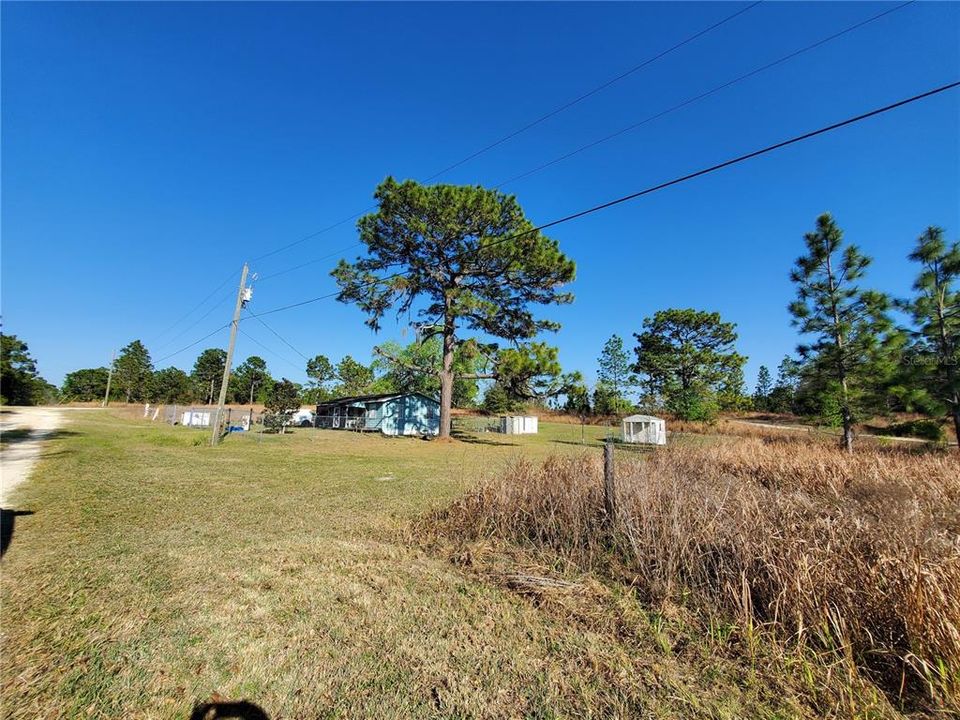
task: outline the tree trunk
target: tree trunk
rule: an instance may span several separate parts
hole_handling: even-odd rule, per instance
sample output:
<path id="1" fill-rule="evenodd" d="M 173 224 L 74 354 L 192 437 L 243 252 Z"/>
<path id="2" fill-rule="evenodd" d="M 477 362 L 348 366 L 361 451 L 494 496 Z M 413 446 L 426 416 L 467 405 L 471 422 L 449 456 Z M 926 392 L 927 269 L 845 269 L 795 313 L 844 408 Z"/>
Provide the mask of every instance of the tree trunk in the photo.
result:
<path id="1" fill-rule="evenodd" d="M 945 363 L 945 369 L 948 391 L 953 394 L 948 402 L 958 443 L 958 451 L 960 451 L 960 398 L 955 391 L 956 383 L 954 368 L 952 364 L 952 344 L 948 336 L 946 322 L 947 309 L 944 304 L 944 293 L 940 287 L 939 281 L 936 282 L 935 289 L 937 300 L 937 316 L 939 336 L 938 361 Z"/>
<path id="2" fill-rule="evenodd" d="M 848 454 L 853 454 L 853 423 L 848 398 L 846 379 L 844 377 L 841 381 L 843 400 L 841 411 L 842 415 L 843 435 L 843 446 Z"/>
<path id="3" fill-rule="evenodd" d="M 850 406 L 844 350 L 844 340 L 836 301 L 837 287 L 835 283 L 831 260 L 828 253 L 826 260 L 826 267 L 828 275 L 831 298 L 831 308 L 833 317 L 835 342 L 837 349 L 837 371 L 842 393 L 841 412 L 843 431 L 842 445 L 848 454 L 853 454 L 853 443 L 852 414 Z"/>
<path id="4" fill-rule="evenodd" d="M 452 325 L 448 324 L 443 333 L 443 351 L 442 368 L 440 374 L 440 423 L 439 434 L 441 438 L 450 438 L 452 421 L 451 415 L 453 387 L 454 382 L 452 365 L 453 367 L 454 341 Z"/>
<path id="5" fill-rule="evenodd" d="M 951 410 L 954 426 L 954 428 L 958 444 L 958 452 L 960 452 L 960 398 L 955 398 Z"/>

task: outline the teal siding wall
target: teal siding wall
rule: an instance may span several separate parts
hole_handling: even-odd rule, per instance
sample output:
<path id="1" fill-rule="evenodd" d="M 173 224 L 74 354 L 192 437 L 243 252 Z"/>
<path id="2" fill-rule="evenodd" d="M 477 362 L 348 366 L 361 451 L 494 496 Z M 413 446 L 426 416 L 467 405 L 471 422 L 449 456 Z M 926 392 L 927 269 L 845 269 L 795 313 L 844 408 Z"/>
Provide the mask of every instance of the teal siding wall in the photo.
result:
<path id="1" fill-rule="evenodd" d="M 388 435 L 434 435 L 439 433 L 439 403 L 413 393 L 388 400 L 383 403 L 376 414 L 368 413 L 368 428 L 372 419 L 376 416 L 380 421 L 380 431 Z"/>

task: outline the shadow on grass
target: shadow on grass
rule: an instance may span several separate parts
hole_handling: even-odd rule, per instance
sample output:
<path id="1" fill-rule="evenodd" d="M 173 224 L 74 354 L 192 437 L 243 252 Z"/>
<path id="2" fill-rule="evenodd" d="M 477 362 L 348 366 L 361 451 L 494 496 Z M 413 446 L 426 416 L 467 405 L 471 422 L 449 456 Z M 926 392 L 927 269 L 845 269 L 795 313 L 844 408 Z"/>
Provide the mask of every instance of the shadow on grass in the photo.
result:
<path id="1" fill-rule="evenodd" d="M 5 447 L 14 445 L 29 440 L 50 440 L 65 437 L 76 436 L 80 434 L 74 431 L 57 429 L 55 430 L 34 430 L 23 428 L 19 428 L 12 430 L 3 432 L 0 436 L 0 447 Z"/>
<path id="2" fill-rule="evenodd" d="M 500 441 L 461 431 L 453 430 L 451 433 L 451 437 L 456 440 L 466 443 L 496 446 L 518 446 L 518 443 Z"/>
<path id="3" fill-rule="evenodd" d="M 650 445 L 627 443 L 619 441 L 614 441 L 613 444 L 616 452 L 622 451 L 634 454 L 649 454 L 656 451 L 656 446 Z M 585 442 L 570 440 L 554 440 L 555 443 L 581 447 L 592 449 L 602 449 L 605 443 L 603 440 L 588 440 Z"/>
<path id="4" fill-rule="evenodd" d="M 12 541 L 17 516 L 33 515 L 35 511 L 25 510 L 15 510 L 4 508 L 0 508 L 0 558 L 4 555 Z"/>
<path id="5" fill-rule="evenodd" d="M 190 720 L 209 720 L 233 718 L 239 720 L 271 720 L 266 712 L 259 706 L 249 701 L 215 701 L 195 705 L 190 716 Z"/>
<path id="6" fill-rule="evenodd" d="M 602 448 L 604 444 L 603 440 L 589 439 L 582 442 L 579 440 L 553 440 L 554 443 L 589 448 Z"/>

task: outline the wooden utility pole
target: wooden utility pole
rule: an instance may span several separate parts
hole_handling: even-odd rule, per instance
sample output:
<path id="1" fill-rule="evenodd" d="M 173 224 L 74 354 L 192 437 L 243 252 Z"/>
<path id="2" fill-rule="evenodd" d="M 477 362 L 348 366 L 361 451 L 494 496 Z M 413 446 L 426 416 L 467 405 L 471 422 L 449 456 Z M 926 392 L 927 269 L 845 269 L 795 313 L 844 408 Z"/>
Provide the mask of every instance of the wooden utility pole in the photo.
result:
<path id="1" fill-rule="evenodd" d="M 241 311 L 244 304 L 246 292 L 246 283 L 248 272 L 248 265 L 244 262 L 230 332 L 230 336 L 225 365 L 219 396 L 218 405 L 214 414 L 212 426 L 211 446 L 215 446 L 220 441 L 220 420 L 225 402 L 231 367 L 232 359 Z"/>
<path id="2" fill-rule="evenodd" d="M 102 407 L 106 407 L 108 404 L 113 372 L 116 358 L 116 350 L 113 350 L 111 362 L 109 369 L 105 395 L 102 403 Z"/>

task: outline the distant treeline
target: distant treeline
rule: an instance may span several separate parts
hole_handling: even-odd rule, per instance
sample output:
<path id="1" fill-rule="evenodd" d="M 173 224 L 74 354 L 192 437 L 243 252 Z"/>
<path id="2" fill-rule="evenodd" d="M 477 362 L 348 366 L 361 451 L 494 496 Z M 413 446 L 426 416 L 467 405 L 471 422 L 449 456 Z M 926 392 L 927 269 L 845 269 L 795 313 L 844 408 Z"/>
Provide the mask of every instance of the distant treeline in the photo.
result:
<path id="1" fill-rule="evenodd" d="M 854 422 L 900 412 L 921 414 L 931 421 L 919 429 L 929 437 L 942 437 L 941 427 L 948 419 L 960 434 L 960 244 L 945 242 L 943 229 L 932 226 L 921 234 L 908 258 L 918 269 L 911 294 L 898 299 L 862 286 L 871 260 L 847 242 L 831 215 L 822 215 L 804 239 L 805 250 L 789 273 L 797 294 L 788 307 L 803 343 L 780 363 L 775 378 L 768 367 L 761 367 L 753 393 L 745 387 L 743 370 L 747 358 L 736 351 L 737 327 L 714 312 L 687 308 L 662 309 L 644 320 L 631 352 L 616 334 L 601 349 L 595 386 L 588 387 L 579 372 L 562 373 L 553 348 L 534 344 L 534 355 L 511 354 L 475 339 L 460 340 L 454 358 L 453 405 L 501 413 L 536 402 L 579 415 L 621 415 L 635 410 L 662 411 L 687 420 L 712 420 L 720 411 L 757 410 L 811 417 L 844 429 L 845 444 L 850 447 Z M 312 404 L 331 397 L 412 390 L 435 396 L 440 393 L 441 339 L 433 335 L 405 346 L 391 341 L 374 348 L 374 361 L 367 365 L 347 355 L 336 363 L 320 354 L 305 362 L 306 384 L 274 379 L 262 357 L 250 356 L 232 371 L 226 399 L 231 403 Z M 136 339 L 123 348 L 115 362 L 110 397 L 128 402 L 209 403 L 219 398 L 226 353 L 217 347 L 201 351 L 189 373 L 174 366 L 155 370 L 145 344 Z M 40 378 L 26 345 L 14 336 L 3 336 L 3 402 L 27 404 L 52 401 L 94 401 L 104 398 L 109 371 L 106 367 L 79 369 L 67 375 L 59 391 Z M 499 363 L 499 372 L 490 373 L 491 363 Z"/>
<path id="2" fill-rule="evenodd" d="M 795 356 L 785 356 L 774 379 L 768 367 L 760 367 L 756 388 L 749 394 L 744 384 L 743 367 L 747 359 L 736 352 L 736 326 L 714 313 L 689 309 L 665 309 L 644 320 L 631 357 L 624 348 L 623 340 L 615 335 L 605 344 L 599 359 L 598 381 L 592 392 L 583 384 L 566 395 L 565 410 L 579 414 L 618 415 L 637 409 L 665 410 L 684 420 L 711 420 L 721 411 L 752 409 L 810 417 L 843 429 L 845 445 L 852 446 L 852 425 L 869 418 L 907 412 L 928 416 L 929 422 L 915 422 L 902 430 L 934 439 L 943 437 L 943 422 L 950 422 L 960 436 L 960 244 L 945 242 L 943 229 L 931 226 L 921 234 L 908 258 L 918 268 L 910 296 L 897 299 L 861 285 L 871 262 L 855 245 L 844 243 L 842 232 L 829 214 L 818 217 L 815 230 L 805 235 L 806 252 L 797 259 L 789 275 L 797 294 L 788 307 L 802 339 Z"/>

